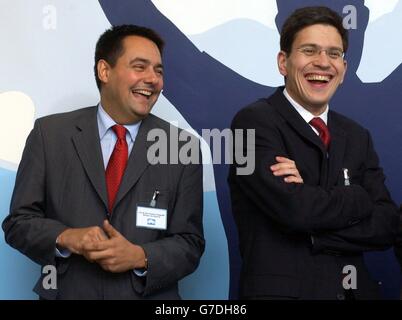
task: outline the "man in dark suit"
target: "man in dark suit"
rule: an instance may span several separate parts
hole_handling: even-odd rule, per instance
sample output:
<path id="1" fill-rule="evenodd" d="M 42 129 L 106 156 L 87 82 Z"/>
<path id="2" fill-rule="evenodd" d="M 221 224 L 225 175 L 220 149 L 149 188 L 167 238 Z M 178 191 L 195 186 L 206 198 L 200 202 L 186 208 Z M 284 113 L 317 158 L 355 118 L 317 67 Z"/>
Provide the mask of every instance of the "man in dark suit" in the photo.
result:
<path id="1" fill-rule="evenodd" d="M 109 28 L 98 40 L 95 55 L 95 75 L 101 98 L 98 106 L 38 119 L 28 138 L 18 171 L 9 215 L 3 223 L 6 242 L 42 266 L 53 265 L 57 270 L 57 285 L 46 285 L 44 273 L 34 289 L 42 299 L 179 299 L 178 281 L 196 269 L 204 249 L 202 221 L 202 166 L 199 160 L 199 143 L 190 135 L 196 160 L 187 164 L 157 161 L 162 154 L 170 156 L 170 145 L 185 144 L 169 133 L 178 130 L 150 113 L 163 87 L 163 67 L 161 57 L 164 41 L 151 29 L 130 25 Z M 148 136 L 152 133 L 166 133 L 166 142 L 159 154 L 150 152 L 152 144 Z"/>
<path id="2" fill-rule="evenodd" d="M 238 227 L 241 254 L 243 261 L 240 284 L 240 297 L 248 299 L 366 299 L 379 298 L 378 284 L 371 279 L 363 260 L 363 251 L 386 249 L 392 245 L 398 229 L 398 211 L 384 184 L 384 175 L 378 161 L 369 132 L 353 121 L 327 108 L 329 101 L 344 78 L 347 65 L 344 55 L 348 46 L 348 37 L 339 15 L 326 7 L 307 7 L 295 11 L 283 25 L 280 42 L 281 50 L 278 55 L 278 69 L 285 79 L 285 87 L 281 87 L 269 98 L 259 100 L 243 109 L 236 115 L 232 123 L 232 129 L 255 129 L 255 171 L 250 175 L 237 175 L 238 164 L 231 165 L 229 177 L 233 213 Z M 243 152 L 250 152 L 235 139 L 235 148 L 243 148 Z"/>

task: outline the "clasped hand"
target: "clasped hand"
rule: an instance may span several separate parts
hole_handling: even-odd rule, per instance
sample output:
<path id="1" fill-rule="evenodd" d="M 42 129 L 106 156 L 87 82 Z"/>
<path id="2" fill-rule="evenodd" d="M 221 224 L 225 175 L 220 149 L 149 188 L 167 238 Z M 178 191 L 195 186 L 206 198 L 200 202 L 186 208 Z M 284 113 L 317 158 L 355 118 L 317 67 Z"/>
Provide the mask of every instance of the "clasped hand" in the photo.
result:
<path id="1" fill-rule="evenodd" d="M 97 226 L 85 228 L 76 228 L 68 229 L 61 233 L 57 241 L 58 245 L 71 251 L 72 253 L 84 256 L 89 261 L 93 263 L 98 263 L 104 270 L 117 273 L 138 268 L 143 268 L 145 265 L 145 253 L 141 246 L 136 245 L 130 242 L 111 225 L 107 219 L 103 224 L 103 229 Z"/>

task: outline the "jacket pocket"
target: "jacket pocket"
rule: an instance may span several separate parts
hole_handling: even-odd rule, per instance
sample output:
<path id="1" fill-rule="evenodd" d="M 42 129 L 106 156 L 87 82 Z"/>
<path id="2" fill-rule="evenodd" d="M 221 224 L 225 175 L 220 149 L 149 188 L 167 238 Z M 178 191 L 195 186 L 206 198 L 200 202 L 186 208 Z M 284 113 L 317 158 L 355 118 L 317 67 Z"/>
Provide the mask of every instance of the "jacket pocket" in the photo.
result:
<path id="1" fill-rule="evenodd" d="M 242 283 L 241 298 L 254 298 L 267 296 L 271 296 L 293 298 L 298 298 L 300 295 L 300 281 L 295 277 L 287 275 L 275 274 L 267 274 L 261 275 L 249 274 L 244 276 Z"/>

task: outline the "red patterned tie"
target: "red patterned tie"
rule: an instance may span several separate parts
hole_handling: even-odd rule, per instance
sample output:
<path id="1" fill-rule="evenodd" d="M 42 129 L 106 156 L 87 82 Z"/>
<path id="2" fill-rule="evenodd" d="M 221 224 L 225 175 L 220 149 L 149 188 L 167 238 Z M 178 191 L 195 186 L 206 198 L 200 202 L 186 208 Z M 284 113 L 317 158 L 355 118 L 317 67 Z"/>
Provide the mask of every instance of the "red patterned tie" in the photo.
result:
<path id="1" fill-rule="evenodd" d="M 106 170 L 106 177 L 108 197 L 109 213 L 111 214 L 118 190 L 127 164 L 128 154 L 128 147 L 126 139 L 126 128 L 121 125 L 115 125 L 111 128 L 117 136 L 117 140 L 112 154 L 109 160 Z"/>
<path id="2" fill-rule="evenodd" d="M 329 146 L 331 138 L 330 135 L 328 128 L 325 123 L 321 118 L 317 117 L 314 117 L 309 123 L 317 130 L 322 141 L 327 151 Z"/>

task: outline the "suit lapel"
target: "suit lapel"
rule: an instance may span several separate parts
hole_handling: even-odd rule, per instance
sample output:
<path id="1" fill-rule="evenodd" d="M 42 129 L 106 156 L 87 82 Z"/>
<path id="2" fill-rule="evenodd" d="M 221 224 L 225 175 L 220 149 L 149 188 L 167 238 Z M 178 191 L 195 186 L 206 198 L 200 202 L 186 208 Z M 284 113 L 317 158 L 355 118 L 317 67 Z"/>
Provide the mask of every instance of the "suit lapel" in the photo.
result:
<path id="1" fill-rule="evenodd" d="M 143 120 L 140 127 L 131 152 L 129 158 L 127 165 L 116 199 L 114 206 L 116 207 L 118 204 L 135 184 L 136 184 L 142 174 L 149 165 L 147 157 L 147 151 L 152 141 L 147 141 L 147 136 L 149 131 L 155 127 L 152 114 Z"/>
<path id="2" fill-rule="evenodd" d="M 273 96 L 269 97 L 269 101 L 284 118 L 296 131 L 300 135 L 318 147 L 321 151 L 325 160 L 326 155 L 326 151 L 324 146 L 320 139 L 289 102 L 283 94 L 283 87 L 280 87 Z M 330 186 L 334 185 L 342 168 L 343 161 L 346 145 L 346 135 L 342 127 L 340 120 L 334 112 L 330 111 L 328 114 L 328 126 L 331 136 L 331 143 L 329 151 L 329 164 L 327 185 Z"/>
<path id="3" fill-rule="evenodd" d="M 300 115 L 286 98 L 283 93 L 284 87 L 279 87 L 275 94 L 269 98 L 269 101 L 290 125 L 290 126 L 294 128 L 297 133 L 302 136 L 320 149 L 325 157 L 326 152 L 325 148 L 322 142 L 318 136 L 314 132 L 310 126 Z"/>
<path id="4" fill-rule="evenodd" d="M 334 113 L 330 111 L 328 115 L 328 126 L 331 136 L 331 143 L 329 153 L 329 165 L 328 186 L 332 186 L 336 184 L 336 181 L 340 172 L 342 168 L 343 161 L 346 145 L 346 135 L 339 121 Z"/>
<path id="5" fill-rule="evenodd" d="M 101 148 L 99 138 L 99 134 L 97 122 L 97 107 L 93 107 L 88 116 L 82 117 L 76 125 L 78 131 L 72 138 L 74 144 L 76 148 L 78 155 L 89 178 L 97 193 L 107 208 L 107 204 L 108 202 L 107 197 L 105 175 L 104 165 L 103 164 Z"/>

